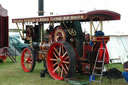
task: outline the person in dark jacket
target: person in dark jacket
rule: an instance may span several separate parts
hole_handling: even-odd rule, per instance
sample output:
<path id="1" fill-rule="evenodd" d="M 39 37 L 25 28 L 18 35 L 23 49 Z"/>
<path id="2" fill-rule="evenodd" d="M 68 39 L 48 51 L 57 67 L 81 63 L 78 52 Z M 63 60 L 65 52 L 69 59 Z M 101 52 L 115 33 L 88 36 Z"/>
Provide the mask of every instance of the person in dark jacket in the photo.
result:
<path id="1" fill-rule="evenodd" d="M 124 63 L 124 72 L 122 72 L 123 77 L 124 77 L 128 84 L 128 61 Z"/>

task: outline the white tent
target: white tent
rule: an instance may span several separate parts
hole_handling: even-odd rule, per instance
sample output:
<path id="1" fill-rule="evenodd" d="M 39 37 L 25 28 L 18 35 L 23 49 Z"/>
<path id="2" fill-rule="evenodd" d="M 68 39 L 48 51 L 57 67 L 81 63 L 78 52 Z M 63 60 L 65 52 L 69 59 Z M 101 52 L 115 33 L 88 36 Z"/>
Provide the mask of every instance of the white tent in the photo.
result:
<path id="1" fill-rule="evenodd" d="M 110 60 L 112 59 L 114 64 L 115 61 L 116 62 L 118 62 L 125 63 L 123 62 L 128 61 L 128 35 L 121 35 L 119 36 L 115 35 L 111 35 L 110 38 L 110 40 L 107 44 L 107 46 L 109 54 Z"/>

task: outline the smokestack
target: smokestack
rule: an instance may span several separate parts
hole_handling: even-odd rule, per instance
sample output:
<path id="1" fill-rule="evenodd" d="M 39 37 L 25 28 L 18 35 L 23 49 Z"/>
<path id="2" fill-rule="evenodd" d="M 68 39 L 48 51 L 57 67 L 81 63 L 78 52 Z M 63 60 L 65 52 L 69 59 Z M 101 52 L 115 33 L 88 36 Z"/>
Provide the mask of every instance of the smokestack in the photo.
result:
<path id="1" fill-rule="evenodd" d="M 38 16 L 43 16 L 44 14 L 44 0 L 38 0 Z"/>

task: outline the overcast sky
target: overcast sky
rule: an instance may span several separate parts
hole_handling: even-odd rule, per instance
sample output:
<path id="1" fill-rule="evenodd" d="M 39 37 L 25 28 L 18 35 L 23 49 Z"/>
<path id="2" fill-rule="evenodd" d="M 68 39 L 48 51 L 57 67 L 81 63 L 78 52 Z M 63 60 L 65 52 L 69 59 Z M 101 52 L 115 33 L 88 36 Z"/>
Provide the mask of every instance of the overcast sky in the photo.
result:
<path id="1" fill-rule="evenodd" d="M 83 11 L 95 10 L 93 9 L 101 10 L 99 9 L 109 10 L 117 12 L 121 14 L 121 20 L 116 22 L 113 22 L 113 21 L 106 24 L 104 25 L 110 28 L 103 29 L 107 32 L 105 33 L 109 33 L 111 30 L 111 33 L 127 34 L 128 35 L 128 17 L 128 5 L 127 0 L 44 0 L 44 5 L 45 15 L 49 15 L 51 11 L 52 13 L 53 11 L 54 15 L 73 13 L 79 13 L 81 9 Z M 0 3 L 4 8 L 8 9 L 8 14 L 10 18 L 10 28 L 14 28 L 15 25 L 12 25 L 11 20 L 13 18 L 33 17 L 38 15 L 38 0 L 0 0 Z M 106 25 L 111 25 L 110 27 Z"/>

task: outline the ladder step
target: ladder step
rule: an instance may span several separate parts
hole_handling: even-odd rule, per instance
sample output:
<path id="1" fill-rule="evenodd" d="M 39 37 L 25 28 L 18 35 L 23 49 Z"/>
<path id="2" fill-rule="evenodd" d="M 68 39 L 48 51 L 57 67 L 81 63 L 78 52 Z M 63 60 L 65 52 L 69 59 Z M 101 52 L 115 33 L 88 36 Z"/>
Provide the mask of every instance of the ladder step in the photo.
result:
<path id="1" fill-rule="evenodd" d="M 95 74 L 97 73 L 93 74 L 93 75 L 97 76 L 101 76 L 101 74 Z"/>
<path id="2" fill-rule="evenodd" d="M 7 56 L 15 63 L 16 63 L 16 59 L 12 56 Z"/>
<path id="3" fill-rule="evenodd" d="M 96 61 L 99 63 L 103 63 L 103 61 L 101 60 Z"/>
<path id="4" fill-rule="evenodd" d="M 96 67 L 93 69 L 102 70 L 102 67 Z"/>

